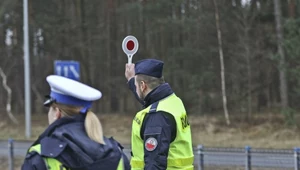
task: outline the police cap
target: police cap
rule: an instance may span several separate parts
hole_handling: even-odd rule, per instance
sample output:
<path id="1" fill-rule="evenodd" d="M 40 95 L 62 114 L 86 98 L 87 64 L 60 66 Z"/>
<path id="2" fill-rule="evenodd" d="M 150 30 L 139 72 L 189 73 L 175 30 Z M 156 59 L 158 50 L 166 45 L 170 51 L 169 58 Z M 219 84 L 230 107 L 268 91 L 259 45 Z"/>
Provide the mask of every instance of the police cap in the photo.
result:
<path id="1" fill-rule="evenodd" d="M 83 107 L 82 111 L 81 112 L 85 113 L 91 106 L 93 101 L 100 99 L 102 95 L 102 93 L 98 90 L 80 82 L 64 77 L 56 75 L 51 75 L 46 78 L 46 79 L 49 85 L 50 85 L 51 91 L 50 95 L 48 96 L 48 100 L 43 104 L 48 107 L 54 102 L 67 105 L 74 106 Z"/>
<path id="2" fill-rule="evenodd" d="M 154 59 L 144 59 L 146 60 L 141 60 L 135 63 L 135 73 L 136 75 L 140 74 L 147 75 L 152 77 L 161 78 L 162 76 L 163 69 L 164 63 L 162 61 Z"/>

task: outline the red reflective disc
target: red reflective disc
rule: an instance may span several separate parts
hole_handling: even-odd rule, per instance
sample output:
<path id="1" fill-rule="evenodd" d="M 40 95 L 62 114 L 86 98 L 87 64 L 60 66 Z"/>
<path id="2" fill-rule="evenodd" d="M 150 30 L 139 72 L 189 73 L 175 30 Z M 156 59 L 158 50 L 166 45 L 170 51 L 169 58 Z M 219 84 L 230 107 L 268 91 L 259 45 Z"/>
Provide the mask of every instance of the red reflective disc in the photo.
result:
<path id="1" fill-rule="evenodd" d="M 129 40 L 126 45 L 128 50 L 133 50 L 134 48 L 134 42 L 131 40 Z"/>

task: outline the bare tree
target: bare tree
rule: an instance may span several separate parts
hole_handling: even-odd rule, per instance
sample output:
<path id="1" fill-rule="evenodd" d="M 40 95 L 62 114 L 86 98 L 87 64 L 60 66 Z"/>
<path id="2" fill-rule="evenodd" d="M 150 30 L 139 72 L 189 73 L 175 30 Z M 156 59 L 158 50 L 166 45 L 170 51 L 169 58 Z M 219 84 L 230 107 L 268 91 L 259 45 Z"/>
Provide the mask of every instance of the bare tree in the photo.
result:
<path id="1" fill-rule="evenodd" d="M 4 72 L 0 66 L 0 75 L 2 78 L 2 84 L 4 88 L 7 92 L 7 98 L 6 111 L 9 117 L 13 123 L 18 124 L 18 123 L 17 119 L 13 116 L 11 109 L 11 102 L 12 96 L 12 92 L 11 88 L 7 85 L 7 78 Z"/>
<path id="2" fill-rule="evenodd" d="M 242 50 L 243 51 L 238 51 L 239 55 L 244 57 L 246 59 L 247 79 L 247 104 L 248 109 L 247 118 L 251 118 L 252 114 L 252 102 L 253 96 L 252 91 L 253 87 L 252 78 L 252 67 L 251 69 L 252 60 L 256 53 L 258 53 L 256 49 L 252 47 L 254 43 L 252 38 L 251 40 L 251 29 L 253 29 L 253 25 L 255 20 L 255 16 L 258 14 L 255 11 L 256 6 L 252 4 L 257 2 L 253 1 L 252 0 L 251 4 L 245 5 L 243 6 L 240 1 L 238 1 L 237 6 L 238 6 L 238 10 L 236 14 L 235 15 L 237 18 L 240 24 L 237 26 L 241 27 L 239 28 L 240 32 L 238 33 L 239 41 L 239 45 Z"/>
<path id="3" fill-rule="evenodd" d="M 222 91 L 223 105 L 225 117 L 227 125 L 230 125 L 229 112 L 228 114 L 227 103 L 226 91 L 225 82 L 225 73 L 224 62 L 223 53 L 222 42 L 222 38 L 220 26 L 219 12 L 218 7 L 216 1 L 217 0 L 213 0 L 214 5 L 215 9 L 215 16 L 217 32 L 218 40 L 218 46 L 220 58 L 221 69 L 221 73 Z"/>
<path id="4" fill-rule="evenodd" d="M 282 109 L 284 109 L 288 107 L 288 93 L 287 84 L 286 71 L 286 67 L 285 56 L 283 46 L 283 35 L 281 19 L 282 15 L 281 11 L 281 7 L 280 0 L 274 0 L 274 8 L 276 23 L 277 40 L 277 44 L 279 57 L 279 71 L 280 85 L 280 89 L 281 105 Z"/>

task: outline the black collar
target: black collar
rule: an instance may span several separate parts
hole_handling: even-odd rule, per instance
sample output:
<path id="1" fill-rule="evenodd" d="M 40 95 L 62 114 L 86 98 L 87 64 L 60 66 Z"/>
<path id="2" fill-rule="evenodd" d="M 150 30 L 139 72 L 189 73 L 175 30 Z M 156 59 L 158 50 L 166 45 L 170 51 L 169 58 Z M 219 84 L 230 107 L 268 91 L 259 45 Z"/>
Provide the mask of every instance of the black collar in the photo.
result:
<path id="1" fill-rule="evenodd" d="M 156 102 L 174 93 L 169 84 L 167 83 L 165 83 L 157 87 L 147 94 L 144 100 L 144 106 L 145 108 L 149 106 L 155 102 Z"/>
<path id="2" fill-rule="evenodd" d="M 40 143 L 40 140 L 47 136 L 50 136 L 56 128 L 57 128 L 64 125 L 75 122 L 83 122 L 85 120 L 85 116 L 87 116 L 84 114 L 78 114 L 78 115 L 70 117 L 63 117 L 57 120 L 48 126 L 47 128 L 38 138 L 32 145 L 33 146 Z"/>

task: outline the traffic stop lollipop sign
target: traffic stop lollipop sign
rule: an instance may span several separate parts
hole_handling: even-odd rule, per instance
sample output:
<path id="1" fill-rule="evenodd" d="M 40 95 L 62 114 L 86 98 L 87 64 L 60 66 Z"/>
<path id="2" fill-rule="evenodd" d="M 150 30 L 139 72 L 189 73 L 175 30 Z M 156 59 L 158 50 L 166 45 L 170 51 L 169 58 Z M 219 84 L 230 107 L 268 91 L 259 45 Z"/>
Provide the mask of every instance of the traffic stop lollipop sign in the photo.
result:
<path id="1" fill-rule="evenodd" d="M 137 52 L 138 48 L 138 43 L 137 39 L 133 36 L 129 35 L 130 36 L 125 37 L 122 43 L 122 48 L 125 54 L 127 55 L 128 59 L 128 64 L 131 64 L 132 63 L 132 59 L 133 55 Z"/>

